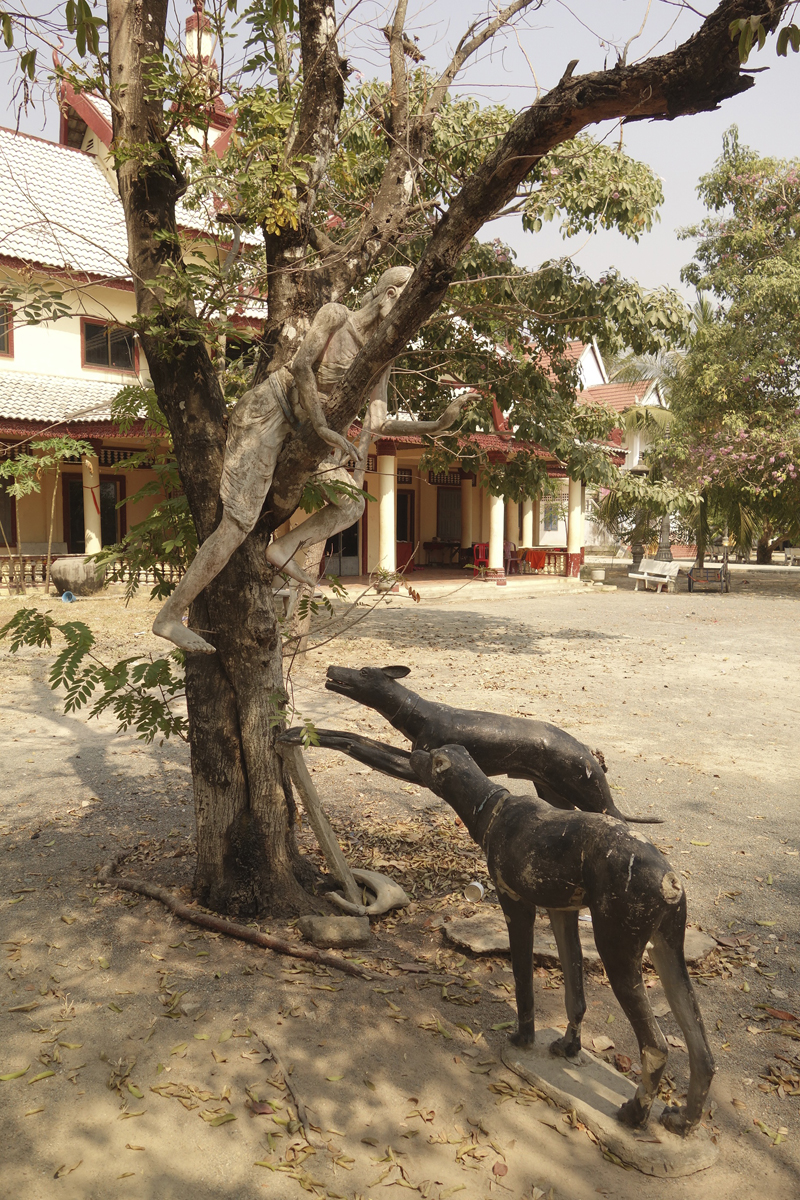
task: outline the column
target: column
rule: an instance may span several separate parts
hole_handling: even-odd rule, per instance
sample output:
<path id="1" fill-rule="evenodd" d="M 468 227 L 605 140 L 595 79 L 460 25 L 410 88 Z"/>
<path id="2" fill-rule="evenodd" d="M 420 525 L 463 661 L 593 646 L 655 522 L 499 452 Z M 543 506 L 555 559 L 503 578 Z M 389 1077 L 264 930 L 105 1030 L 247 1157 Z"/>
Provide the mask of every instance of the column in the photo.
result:
<path id="1" fill-rule="evenodd" d="M 528 548 L 535 546 L 534 537 L 534 524 L 533 501 L 530 499 L 524 499 L 522 503 L 522 546 Z"/>
<path id="2" fill-rule="evenodd" d="M 392 453 L 379 453 L 377 457 L 379 533 L 379 546 L 378 567 L 388 572 L 394 572 L 396 568 L 396 454 Z"/>
<path id="3" fill-rule="evenodd" d="M 582 487 L 580 479 L 574 479 L 570 478 L 568 494 L 567 558 L 567 576 L 579 577 L 584 538 L 583 521 Z"/>
<path id="4" fill-rule="evenodd" d="M 461 482 L 461 549 L 470 549 L 475 539 L 473 535 L 473 480 L 471 475 L 462 475 Z"/>
<path id="5" fill-rule="evenodd" d="M 656 560 L 669 562 L 673 560 L 670 542 L 671 538 L 671 523 L 670 514 L 668 513 L 662 517 L 660 525 L 659 540 L 658 550 L 656 554 Z"/>
<path id="6" fill-rule="evenodd" d="M 505 583 L 503 556 L 503 546 L 505 526 L 505 506 L 503 498 L 489 494 L 489 573 L 497 577 L 497 583 Z"/>
<path id="7" fill-rule="evenodd" d="M 82 457 L 83 505 L 85 537 L 85 551 L 87 555 L 99 552 L 102 548 L 101 520 L 100 507 L 100 484 L 99 461 L 96 455 L 92 454 Z"/>
<path id="8" fill-rule="evenodd" d="M 519 540 L 519 507 L 517 501 L 507 501 L 505 505 L 505 539 L 517 545 Z"/>

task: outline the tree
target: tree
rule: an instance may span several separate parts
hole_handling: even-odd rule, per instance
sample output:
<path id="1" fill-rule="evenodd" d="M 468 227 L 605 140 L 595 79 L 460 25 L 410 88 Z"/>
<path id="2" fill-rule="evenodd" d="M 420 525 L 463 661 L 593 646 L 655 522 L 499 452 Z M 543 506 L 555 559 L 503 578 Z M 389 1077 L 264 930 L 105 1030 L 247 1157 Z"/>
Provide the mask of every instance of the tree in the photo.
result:
<path id="1" fill-rule="evenodd" d="M 381 371 L 413 345 L 421 330 L 450 353 L 439 314 L 473 251 L 474 239 L 487 219 L 517 208 L 532 227 L 559 209 L 581 224 L 611 220 L 622 191 L 610 188 L 600 205 L 582 202 L 593 181 L 574 175 L 572 194 L 548 200 L 548 187 L 561 179 L 557 156 L 594 123 L 610 120 L 672 119 L 711 108 L 754 85 L 742 72 L 730 22 L 758 14 L 767 33 L 777 29 L 785 6 L 770 1 L 722 0 L 689 40 L 666 54 L 629 64 L 623 54 L 612 69 L 576 76 L 571 62 L 556 87 L 498 125 L 481 146 L 456 136 L 465 153 L 463 169 L 439 175 L 434 147 L 446 124 L 451 84 L 470 58 L 506 25 L 543 0 L 519 0 L 470 26 L 441 75 L 420 77 L 406 59 L 406 0 L 400 0 L 387 34 L 391 87 L 357 105 L 359 121 L 376 132 L 372 162 L 356 161 L 346 145 L 351 129 L 343 123 L 350 67 L 339 51 L 332 0 L 285 0 L 248 9 L 254 62 L 266 72 L 267 85 L 241 97 L 243 139 L 230 164 L 236 203 L 224 214 L 230 228 L 258 228 L 263 235 L 268 313 L 260 342 L 257 380 L 288 363 L 319 306 L 361 288 L 384 265 L 413 257 L 417 269 L 391 315 L 363 348 L 335 389 L 325 411 L 329 427 L 345 434 Z M 286 440 L 262 519 L 226 568 L 194 603 L 189 620 L 212 637 L 218 650 L 213 657 L 187 656 L 186 680 L 197 824 L 196 891 L 204 904 L 247 915 L 271 904 L 302 908 L 309 875 L 294 845 L 294 808 L 275 748 L 274 698 L 282 695 L 280 643 L 265 549 L 271 532 L 294 512 L 328 448 L 309 425 Z M 194 292 L 195 264 L 183 258 L 174 208 L 188 181 L 175 152 L 191 109 L 195 123 L 212 100 L 200 75 L 185 76 L 165 41 L 168 0 L 109 0 L 107 48 L 89 4 L 80 0 L 67 8 L 79 47 L 94 52 L 94 66 L 78 82 L 101 90 L 112 104 L 116 163 L 138 309 L 137 323 L 160 408 L 167 420 L 191 517 L 201 543 L 219 520 L 218 488 L 224 451 L 226 406 Z M 591 291 L 599 307 L 614 281 L 596 285 L 555 264 L 533 277 L 532 287 L 550 303 L 552 342 L 569 331 L 553 300 Z M 343 172 L 368 174 L 352 204 L 330 203 Z M 564 451 L 576 471 L 595 451 L 565 437 Z M 618 215 L 646 228 L 648 205 Z M 473 284 L 484 306 L 492 299 L 476 269 Z M 220 30 L 235 0 L 214 17 Z"/>
<path id="2" fill-rule="evenodd" d="M 678 484 L 688 484 L 703 492 L 703 511 L 698 526 L 698 549 L 703 551 L 709 525 L 728 530 L 735 545 L 748 548 L 756 537 L 759 562 L 770 561 L 772 548 L 784 538 L 795 539 L 800 532 L 800 319 L 796 301 L 800 287 L 800 216 L 800 162 L 764 158 L 739 143 L 735 126 L 724 137 L 722 154 L 712 170 L 700 180 L 699 191 L 712 215 L 683 235 L 700 239 L 693 261 L 683 272 L 685 278 L 717 299 L 714 317 L 698 326 L 670 396 L 674 418 L 669 441 L 661 446 L 662 466 Z"/>

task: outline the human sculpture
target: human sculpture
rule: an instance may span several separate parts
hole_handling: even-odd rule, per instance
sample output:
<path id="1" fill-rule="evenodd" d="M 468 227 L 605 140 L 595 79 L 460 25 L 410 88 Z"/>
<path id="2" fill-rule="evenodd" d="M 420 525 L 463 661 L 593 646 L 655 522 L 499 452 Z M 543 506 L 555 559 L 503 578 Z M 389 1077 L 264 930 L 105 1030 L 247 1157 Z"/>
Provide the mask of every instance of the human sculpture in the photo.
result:
<path id="1" fill-rule="evenodd" d="M 409 266 L 386 269 L 355 312 L 338 303 L 327 303 L 317 312 L 290 365 L 278 369 L 241 397 L 230 416 L 220 489 L 224 512 L 218 525 L 201 546 L 183 578 L 163 606 L 153 624 L 153 632 L 189 652 L 215 653 L 215 646 L 182 624 L 182 615 L 204 587 L 214 579 L 255 526 L 272 482 L 281 448 L 289 432 L 309 420 L 320 437 L 332 447 L 332 454 L 321 463 L 317 477 L 329 483 L 349 484 L 362 489 L 368 447 L 372 437 L 412 433 L 432 433 L 450 426 L 468 397 L 459 396 L 436 422 L 388 419 L 388 382 L 392 364 L 387 366 L 372 389 L 358 446 L 327 426 L 323 404 L 354 359 L 391 310 L 414 271 Z M 271 564 L 297 584 L 313 587 L 316 581 L 293 559 L 300 547 L 322 542 L 351 525 L 363 512 L 365 500 L 350 489 L 333 499 L 303 523 L 270 543 L 265 554 Z M 356 466 L 352 475 L 345 467 L 349 461 Z"/>
<path id="2" fill-rule="evenodd" d="M 547 908 L 564 976 L 567 1031 L 549 1046 L 553 1054 L 574 1060 L 581 1052 L 581 1027 L 586 1008 L 578 918 L 580 909 L 590 909 L 595 942 L 612 988 L 632 1027 L 639 1045 L 642 1073 L 635 1095 L 618 1110 L 618 1120 L 631 1128 L 642 1128 L 647 1122 L 668 1057 L 667 1042 L 653 1014 L 642 977 L 642 959 L 646 947 L 688 1048 L 690 1076 L 686 1105 L 664 1109 L 660 1120 L 669 1131 L 684 1136 L 698 1126 L 714 1072 L 714 1062 L 684 956 L 686 896 L 680 879 L 659 850 L 645 836 L 606 814 L 559 811 L 534 795 L 514 796 L 488 779 L 461 745 L 447 745 L 433 751 L 413 750 L 409 762 L 419 781 L 446 801 L 462 819 L 474 841 L 482 847 L 508 928 L 519 1024 L 510 1041 L 524 1049 L 535 1041 L 533 974 L 533 932 L 537 906 Z M 387 746 L 390 764 L 397 751 Z"/>

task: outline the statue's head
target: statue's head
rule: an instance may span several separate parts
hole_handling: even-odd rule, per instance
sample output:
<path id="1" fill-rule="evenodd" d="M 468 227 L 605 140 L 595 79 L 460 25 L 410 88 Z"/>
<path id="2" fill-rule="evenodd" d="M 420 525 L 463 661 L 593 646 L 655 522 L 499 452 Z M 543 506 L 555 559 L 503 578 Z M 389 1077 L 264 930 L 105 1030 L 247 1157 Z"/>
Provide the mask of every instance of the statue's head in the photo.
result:
<path id="1" fill-rule="evenodd" d="M 390 267 L 383 272 L 372 289 L 367 292 L 362 301 L 362 307 L 366 307 L 372 303 L 377 302 L 380 318 L 383 319 L 391 309 L 413 273 L 413 267 Z"/>

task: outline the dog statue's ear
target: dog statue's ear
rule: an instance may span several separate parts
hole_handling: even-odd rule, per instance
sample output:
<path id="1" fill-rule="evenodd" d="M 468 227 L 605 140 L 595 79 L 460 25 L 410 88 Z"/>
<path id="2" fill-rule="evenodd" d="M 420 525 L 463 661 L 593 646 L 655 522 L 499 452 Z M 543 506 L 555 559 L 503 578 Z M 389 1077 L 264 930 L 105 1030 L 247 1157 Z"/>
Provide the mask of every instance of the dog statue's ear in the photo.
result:
<path id="1" fill-rule="evenodd" d="M 404 678 L 411 673 L 411 668 L 406 666 L 396 665 L 383 667 L 382 670 L 384 674 L 393 679 L 399 679 Z"/>
<path id="2" fill-rule="evenodd" d="M 443 774 L 451 768 L 451 761 L 443 751 L 439 750 L 432 754 L 431 758 L 432 774 L 439 775 Z"/>

